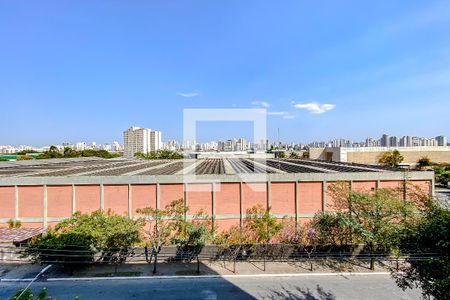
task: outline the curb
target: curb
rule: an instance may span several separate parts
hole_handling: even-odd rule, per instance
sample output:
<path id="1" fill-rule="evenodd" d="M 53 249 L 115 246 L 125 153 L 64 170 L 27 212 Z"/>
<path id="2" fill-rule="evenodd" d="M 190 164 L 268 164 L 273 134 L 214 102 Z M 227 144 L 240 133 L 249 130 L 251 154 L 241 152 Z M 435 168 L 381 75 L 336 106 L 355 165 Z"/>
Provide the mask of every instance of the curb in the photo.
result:
<path id="1" fill-rule="evenodd" d="M 34 279 L 32 278 L 25 278 L 21 279 L 0 279 L 0 282 L 30 282 Z"/>
<path id="2" fill-rule="evenodd" d="M 155 280 L 174 279 L 200 279 L 235 278 L 250 278 L 273 277 L 299 277 L 322 276 L 347 276 L 388 275 L 391 273 L 387 272 L 359 272 L 355 273 L 349 272 L 343 272 L 339 273 L 308 273 L 266 274 L 251 274 L 229 275 L 203 275 L 195 276 L 197 275 L 175 276 L 149 276 L 111 277 L 88 277 L 66 278 L 49 278 L 45 281 L 51 282 L 64 281 L 89 281 L 112 280 L 138 280 L 151 279 Z"/>

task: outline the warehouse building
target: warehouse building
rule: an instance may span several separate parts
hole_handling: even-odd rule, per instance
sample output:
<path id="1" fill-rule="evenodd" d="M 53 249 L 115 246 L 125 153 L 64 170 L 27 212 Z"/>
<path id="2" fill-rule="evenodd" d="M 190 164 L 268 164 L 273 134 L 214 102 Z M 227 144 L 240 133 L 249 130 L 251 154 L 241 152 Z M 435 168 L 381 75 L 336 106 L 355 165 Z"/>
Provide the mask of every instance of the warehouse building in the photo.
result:
<path id="1" fill-rule="evenodd" d="M 398 150 L 403 157 L 402 165 L 413 167 L 417 165 L 419 159 L 426 157 L 435 163 L 448 164 L 450 163 L 450 146 L 430 146 L 422 147 L 417 146 L 413 147 L 338 147 L 316 148 L 312 148 L 309 150 L 311 159 L 316 159 L 339 162 L 343 162 L 365 164 L 378 164 L 380 158 L 385 152 Z"/>
<path id="2" fill-rule="evenodd" d="M 188 219 L 201 209 L 212 216 L 220 231 L 243 223 L 246 210 L 258 204 L 271 208 L 271 212 L 280 218 L 289 217 L 300 223 L 307 221 L 318 211 L 329 210 L 333 200 L 329 192 L 329 186 L 339 181 L 349 182 L 352 189 L 368 191 L 386 187 L 402 187 L 406 180 L 418 186 L 428 193 L 433 193 L 434 173 L 429 171 L 418 171 L 406 172 L 401 169 L 385 167 L 314 160 L 230 158 L 169 160 L 155 160 L 80 158 L 6 162 L 0 162 L 0 227 L 5 227 L 10 219 L 22 221 L 22 227 L 45 227 L 52 226 L 63 219 L 69 217 L 76 211 L 87 213 L 100 209 L 111 209 L 117 213 L 135 217 L 137 208 L 154 207 L 163 208 L 173 200 L 182 198 L 189 209 Z"/>

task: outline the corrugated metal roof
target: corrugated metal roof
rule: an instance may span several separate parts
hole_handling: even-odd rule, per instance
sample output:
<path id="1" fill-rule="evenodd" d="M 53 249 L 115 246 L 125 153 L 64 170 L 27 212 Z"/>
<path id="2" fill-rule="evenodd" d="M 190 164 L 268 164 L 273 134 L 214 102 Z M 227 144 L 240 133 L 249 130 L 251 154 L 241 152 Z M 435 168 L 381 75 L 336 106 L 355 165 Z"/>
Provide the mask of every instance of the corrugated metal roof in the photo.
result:
<path id="1" fill-rule="evenodd" d="M 74 158 L 72 159 L 54 159 L 12 162 L 0 162 L 0 177 L 50 177 L 107 176 L 155 175 L 193 174 L 200 175 L 246 174 L 283 173 L 338 173 L 399 171 L 402 169 L 379 166 L 343 163 L 304 159 L 257 159 L 229 158 L 170 160 L 106 159 L 96 158 Z"/>

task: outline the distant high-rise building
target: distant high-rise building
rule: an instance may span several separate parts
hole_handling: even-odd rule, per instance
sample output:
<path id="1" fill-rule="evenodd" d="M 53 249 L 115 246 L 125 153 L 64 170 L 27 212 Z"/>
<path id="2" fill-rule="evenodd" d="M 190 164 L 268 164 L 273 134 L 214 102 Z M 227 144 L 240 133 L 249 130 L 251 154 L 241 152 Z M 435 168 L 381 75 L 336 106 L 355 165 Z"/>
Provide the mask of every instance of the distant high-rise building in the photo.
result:
<path id="1" fill-rule="evenodd" d="M 400 139 L 399 144 L 399 146 L 406 147 L 411 147 L 412 145 L 412 137 L 410 136 L 404 136 Z"/>
<path id="2" fill-rule="evenodd" d="M 383 134 L 380 140 L 380 146 L 383 147 L 389 147 L 390 145 L 390 136 L 386 134 Z"/>
<path id="3" fill-rule="evenodd" d="M 447 137 L 443 136 L 438 136 L 434 139 L 437 141 L 437 146 L 447 146 Z"/>
<path id="4" fill-rule="evenodd" d="M 418 147 L 416 146 L 421 146 L 421 138 L 417 137 L 412 137 L 412 142 L 411 146 Z"/>
<path id="5" fill-rule="evenodd" d="M 399 146 L 398 139 L 396 136 L 393 136 L 389 138 L 389 143 L 390 147 L 395 147 Z"/>
<path id="6" fill-rule="evenodd" d="M 111 148 L 113 152 L 114 151 L 117 152 L 117 151 L 121 151 L 122 149 L 121 145 L 116 141 L 115 140 L 112 144 Z"/>
<path id="7" fill-rule="evenodd" d="M 124 132 L 124 156 L 129 158 L 133 157 L 137 152 L 146 153 L 154 151 L 160 150 L 162 145 L 161 138 L 161 131 L 153 131 L 147 128 L 131 127 Z"/>
<path id="8" fill-rule="evenodd" d="M 80 151 L 86 150 L 86 143 L 84 142 L 79 142 L 75 144 L 75 150 Z"/>
<path id="9" fill-rule="evenodd" d="M 246 151 L 248 149 L 247 145 L 247 141 L 243 138 L 240 138 L 237 144 L 237 150 L 240 151 Z"/>
<path id="10" fill-rule="evenodd" d="M 151 129 L 150 134 L 150 139 L 149 143 L 150 151 L 156 151 L 162 149 L 162 142 L 161 135 L 161 131 L 152 131 Z"/>

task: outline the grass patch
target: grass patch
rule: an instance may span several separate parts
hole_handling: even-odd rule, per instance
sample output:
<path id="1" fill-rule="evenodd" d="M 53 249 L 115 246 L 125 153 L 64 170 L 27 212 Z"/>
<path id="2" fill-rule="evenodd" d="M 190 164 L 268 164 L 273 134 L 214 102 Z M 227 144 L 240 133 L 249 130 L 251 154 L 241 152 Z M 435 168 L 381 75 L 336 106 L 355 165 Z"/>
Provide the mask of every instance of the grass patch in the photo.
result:
<path id="1" fill-rule="evenodd" d="M 129 271 L 131 272 L 112 272 L 98 273 L 94 274 L 94 277 L 126 277 L 137 276 L 141 276 L 142 274 L 142 272 L 135 272 Z"/>
<path id="2" fill-rule="evenodd" d="M 183 276 L 190 275 L 205 275 L 206 273 L 206 272 L 201 270 L 199 274 L 196 270 L 180 270 L 175 272 L 175 275 Z"/>

